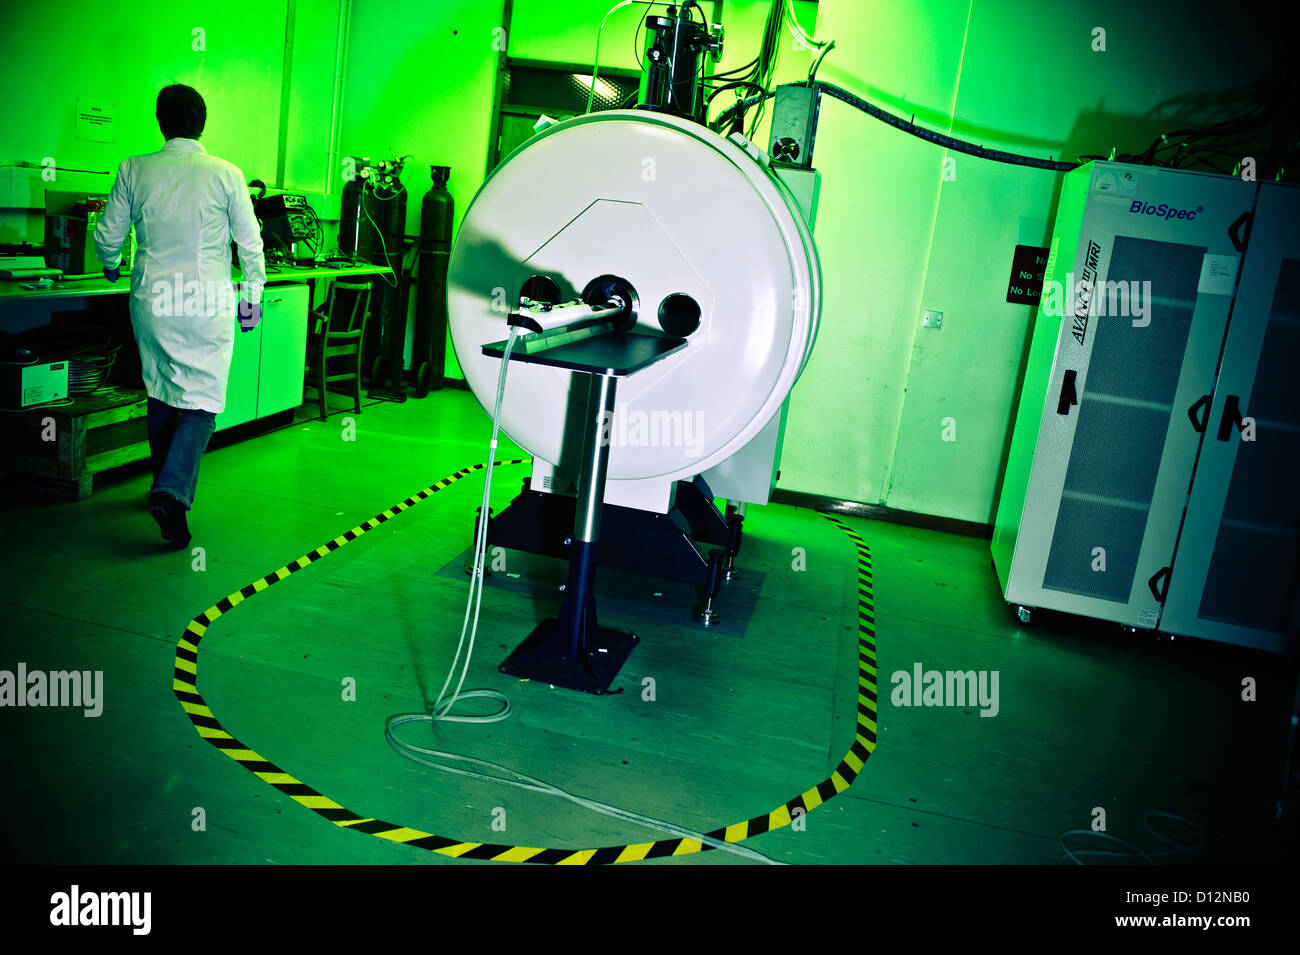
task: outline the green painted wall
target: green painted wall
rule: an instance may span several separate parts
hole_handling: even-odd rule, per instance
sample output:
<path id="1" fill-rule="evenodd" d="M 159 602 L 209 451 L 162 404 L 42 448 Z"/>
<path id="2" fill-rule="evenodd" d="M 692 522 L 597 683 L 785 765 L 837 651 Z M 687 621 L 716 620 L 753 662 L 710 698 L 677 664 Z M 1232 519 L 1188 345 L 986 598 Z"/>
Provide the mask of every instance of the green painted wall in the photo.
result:
<path id="1" fill-rule="evenodd" d="M 42 4 L 7 4 L 5 28 L 0 33 L 0 86 L 7 91 L 0 144 L 0 242 L 41 241 L 42 219 L 23 208 L 31 204 L 41 208 L 44 184 L 39 175 L 12 165 L 20 161 L 39 165 L 50 156 L 57 166 L 102 172 L 101 176 L 60 172 L 54 186 L 106 192 L 121 158 L 160 149 L 163 141 L 153 115 L 157 90 L 173 81 L 192 85 L 203 93 L 209 113 L 202 141 L 208 151 L 236 163 L 248 177 L 275 178 L 288 0 L 175 3 L 91 3 L 84 0 L 51 0 Z M 328 110 L 332 72 L 319 69 L 324 55 L 332 59 L 335 37 L 328 27 L 319 33 L 314 25 L 332 21 L 335 2 L 298 0 L 297 52 L 303 65 L 291 75 L 291 133 L 297 136 L 295 156 L 312 158 L 291 167 L 296 178 L 289 183 L 306 189 L 315 185 L 316 140 L 321 136 L 320 103 Z M 74 116 L 78 96 L 106 100 L 115 103 L 114 142 L 100 143 L 77 138 Z"/>
<path id="2" fill-rule="evenodd" d="M 503 10 L 503 0 L 404 0 L 395 3 L 357 2 L 352 3 L 342 120 L 341 154 L 388 158 L 411 154 L 404 178 L 408 188 L 408 234 L 418 234 L 420 202 L 430 185 L 429 166 L 435 164 L 452 166 L 449 188 L 455 201 L 455 225 L 482 181 L 486 157 Z"/>
<path id="3" fill-rule="evenodd" d="M 285 132 L 285 187 L 304 192 L 322 194 L 326 188 L 327 156 L 333 105 L 334 76 L 338 46 L 338 0 L 294 0 L 293 45 L 289 79 L 291 84 L 288 119 Z M 322 218 L 337 219 L 338 201 L 326 204 L 314 194 L 311 201 Z M 326 234 L 326 248 L 333 248 L 337 236 Z M 274 32 L 275 28 L 268 20 L 267 32 Z"/>
<path id="4" fill-rule="evenodd" d="M 502 28 L 504 0 L 402 0 L 388 3 L 356 2 L 351 4 L 340 139 L 343 156 L 358 155 L 379 159 L 410 155 L 403 179 L 407 187 L 407 235 L 419 234 L 421 202 L 430 185 L 429 165 L 448 165 L 452 170 L 448 187 L 454 202 L 454 228 L 458 228 L 465 209 L 484 178 L 499 51 L 506 41 Z M 460 378 L 461 374 L 448 340 L 446 373 Z M 338 217 L 338 201 L 331 208 L 331 216 Z M 408 321 L 408 343 L 412 327 Z"/>
<path id="5" fill-rule="evenodd" d="M 784 445 L 781 487 L 872 503 L 883 502 L 896 446 L 913 325 L 900 317 L 914 313 L 929 259 L 931 233 L 938 199 L 941 156 L 932 145 L 904 135 L 837 102 L 823 100 L 814 159 L 824 177 L 816 232 L 824 279 L 825 298 L 817 348 L 793 394 Z M 850 89 L 896 111 L 952 108 L 962 50 L 966 4 L 931 1 L 923 18 L 913 4 L 823 3 L 816 36 L 837 41 L 818 73 L 822 79 Z M 924 117 L 934 122 L 943 112 Z"/>

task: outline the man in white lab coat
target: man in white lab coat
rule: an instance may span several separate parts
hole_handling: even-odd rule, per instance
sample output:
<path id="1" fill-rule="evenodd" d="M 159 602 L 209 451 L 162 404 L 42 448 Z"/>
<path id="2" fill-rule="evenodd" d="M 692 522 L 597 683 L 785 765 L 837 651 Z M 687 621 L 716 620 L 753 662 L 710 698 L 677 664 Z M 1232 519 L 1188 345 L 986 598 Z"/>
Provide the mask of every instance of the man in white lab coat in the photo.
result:
<path id="1" fill-rule="evenodd" d="M 160 151 L 123 160 L 95 233 L 96 250 L 108 281 L 118 282 L 122 247 L 131 225 L 136 227 L 137 252 L 131 274 L 130 310 L 148 396 L 148 430 L 154 475 L 149 508 L 166 541 L 181 547 L 191 539 L 185 514 L 193 504 L 200 461 L 214 429 L 215 417 L 224 409 L 236 321 L 248 332 L 260 321 L 260 297 L 265 278 L 262 240 L 241 170 L 227 161 L 208 155 L 198 140 L 206 122 L 206 107 L 198 91 L 184 85 L 171 85 L 159 92 L 155 114 L 166 143 Z M 238 248 L 243 281 L 238 300 L 231 280 L 231 236 Z"/>

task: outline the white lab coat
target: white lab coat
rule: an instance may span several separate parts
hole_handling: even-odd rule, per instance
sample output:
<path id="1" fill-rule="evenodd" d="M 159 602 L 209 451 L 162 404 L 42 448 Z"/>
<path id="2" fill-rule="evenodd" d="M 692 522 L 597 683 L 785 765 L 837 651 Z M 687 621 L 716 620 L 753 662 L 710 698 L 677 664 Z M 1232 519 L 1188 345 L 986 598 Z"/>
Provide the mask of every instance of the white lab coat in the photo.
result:
<path id="1" fill-rule="evenodd" d="M 224 407 L 235 332 L 237 297 L 231 280 L 231 236 L 238 247 L 243 280 L 240 296 L 258 303 L 266 279 L 260 231 L 241 171 L 231 163 L 208 154 L 197 140 L 173 138 L 159 152 L 127 158 L 120 166 L 105 209 L 95 229 L 96 254 L 105 269 L 120 266 L 122 246 L 132 223 L 136 229 L 137 250 L 131 275 L 130 313 L 141 356 L 143 376 L 148 395 L 173 407 L 221 413 Z"/>

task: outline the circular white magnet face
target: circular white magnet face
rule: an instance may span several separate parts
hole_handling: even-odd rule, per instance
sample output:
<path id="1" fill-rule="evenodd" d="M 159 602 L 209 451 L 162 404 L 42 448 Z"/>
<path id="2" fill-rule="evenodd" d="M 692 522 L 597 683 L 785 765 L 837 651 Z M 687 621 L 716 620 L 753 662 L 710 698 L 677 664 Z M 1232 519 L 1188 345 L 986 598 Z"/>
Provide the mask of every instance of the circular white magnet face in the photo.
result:
<path id="1" fill-rule="evenodd" d="M 820 270 L 811 235 L 788 190 L 745 149 L 688 120 L 642 111 L 610 111 L 579 117 L 543 131 L 510 156 L 486 181 L 465 214 L 451 256 L 447 285 L 453 346 L 470 387 L 490 414 L 495 400 L 500 360 L 482 355 L 481 346 L 508 337 L 506 319 L 527 279 L 541 275 L 557 283 L 563 301 L 579 297 L 592 279 L 609 274 L 626 280 L 635 289 L 638 328 L 687 337 L 686 348 L 618 382 L 616 415 L 610 423 L 609 479 L 689 479 L 736 453 L 776 414 L 810 355 L 821 303 Z M 502 428 L 531 455 L 564 467 L 581 459 L 587 376 L 514 361 L 508 372 Z"/>

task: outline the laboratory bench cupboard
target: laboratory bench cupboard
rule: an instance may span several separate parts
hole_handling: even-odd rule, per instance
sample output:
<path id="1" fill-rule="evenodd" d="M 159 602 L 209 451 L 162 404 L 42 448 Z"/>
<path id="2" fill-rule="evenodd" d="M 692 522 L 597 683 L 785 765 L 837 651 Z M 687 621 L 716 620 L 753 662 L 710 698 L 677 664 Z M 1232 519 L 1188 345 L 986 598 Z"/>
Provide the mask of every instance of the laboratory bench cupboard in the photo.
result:
<path id="1" fill-rule="evenodd" d="M 218 431 L 300 406 L 303 400 L 309 289 L 305 284 L 266 285 L 262 298 L 262 319 L 250 332 L 236 331 L 228 383 L 226 406 L 215 422 Z"/>
<path id="2" fill-rule="evenodd" d="M 0 470 L 30 476 L 55 495 L 83 499 L 92 495 L 94 474 L 150 457 L 145 424 L 147 405 L 143 387 L 105 386 L 66 405 L 46 406 L 4 415 L 0 425 Z M 305 358 L 311 286 L 298 282 L 289 284 L 267 284 L 262 295 L 262 321 L 248 333 L 236 329 L 225 408 L 215 421 L 217 432 L 301 406 L 305 379 Z M 67 281 L 54 289 L 31 293 L 6 287 L 0 303 L 24 301 L 36 306 L 83 302 L 108 296 L 120 299 L 126 295 L 126 282 L 108 284 L 101 279 Z M 57 441 L 45 438 L 50 420 L 56 424 Z M 128 326 L 126 348 L 135 348 Z"/>

